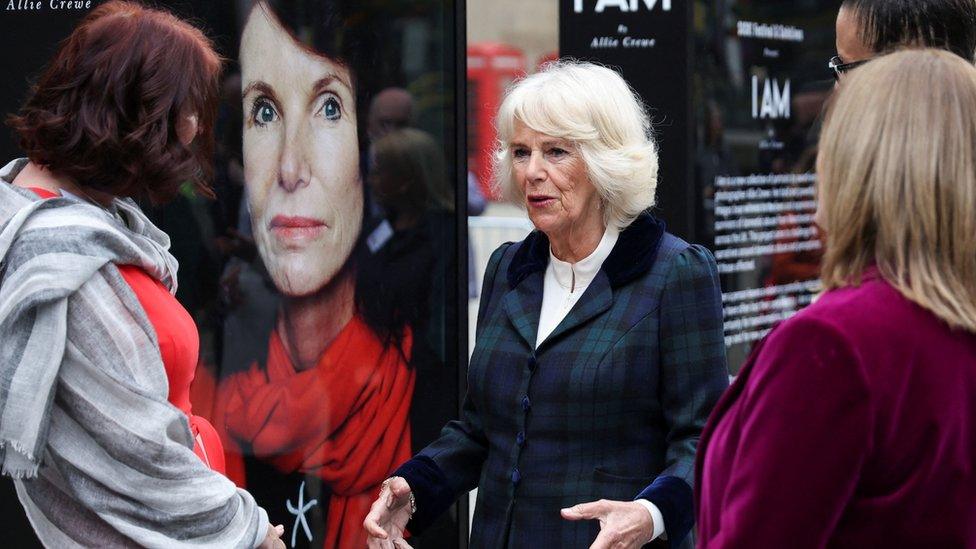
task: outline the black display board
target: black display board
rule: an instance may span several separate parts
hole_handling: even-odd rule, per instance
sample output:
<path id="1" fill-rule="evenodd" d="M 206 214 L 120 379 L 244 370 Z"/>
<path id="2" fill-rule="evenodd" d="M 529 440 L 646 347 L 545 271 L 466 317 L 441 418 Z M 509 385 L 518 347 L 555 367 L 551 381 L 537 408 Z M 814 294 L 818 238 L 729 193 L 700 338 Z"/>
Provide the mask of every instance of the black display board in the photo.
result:
<path id="1" fill-rule="evenodd" d="M 165 8 L 203 28 L 227 62 L 221 80 L 213 201 L 183 191 L 173 204 L 147 210 L 151 218 L 173 238 L 171 251 L 180 262 L 178 299 L 193 316 L 200 333 L 200 361 L 190 396 L 193 412 L 213 422 L 226 443 L 229 476 L 252 492 L 274 521 L 285 525 L 287 547 L 323 547 L 356 541 L 335 531 L 339 522 L 361 534 L 360 499 L 373 499 L 393 468 L 436 437 L 442 425 L 457 415 L 464 380 L 466 316 L 458 312 L 467 295 L 465 240 L 465 195 L 455 191 L 455 181 L 465 181 L 464 136 L 457 125 L 464 112 L 464 5 L 454 0 L 361 2 L 357 0 L 274 0 L 276 15 L 293 28 L 258 35 L 248 0 L 166 0 L 142 3 Z M 282 160 L 267 152 L 287 139 L 267 122 L 256 130 L 255 113 L 277 109 L 276 121 L 316 114 L 287 109 L 313 101 L 275 104 L 240 92 L 252 74 L 285 98 L 319 74 L 281 75 L 277 61 L 288 57 L 299 66 L 320 69 L 317 47 L 331 39 L 318 28 L 326 7 L 346 16 L 340 32 L 358 32 L 374 62 L 350 80 L 367 100 L 387 91 L 385 99 L 344 107 L 343 115 L 358 117 L 345 142 L 344 164 L 326 141 L 309 132 L 299 146 L 311 152 L 304 160 L 331 159 L 311 166 L 310 189 L 318 181 L 335 185 L 339 163 L 348 168 L 339 183 L 362 187 L 364 220 L 354 219 L 356 234 L 366 235 L 347 256 L 356 258 L 355 279 L 357 330 L 343 328 L 333 341 L 342 341 L 349 353 L 339 354 L 326 345 L 317 362 L 299 364 L 293 353 L 274 359 L 270 349 L 284 331 L 289 300 L 299 301 L 267 267 L 273 248 L 263 248 L 248 213 L 271 202 L 251 199 L 260 191 L 256 175 L 271 174 Z M 0 46 L 5 70 L 0 89 L 4 117 L 19 110 L 30 86 L 80 19 L 103 2 L 99 0 L 4 0 L 0 5 Z M 376 449 L 355 446 L 362 438 L 351 428 L 321 424 L 330 435 L 348 429 L 346 440 L 297 440 L 297 431 L 280 430 L 281 451 L 254 450 L 256 436 L 244 435 L 228 405 L 235 387 L 266 381 L 277 359 L 279 369 L 293 359 L 294 380 L 275 380 L 286 394 L 303 394 L 304 384 L 322 388 L 302 405 L 283 399 L 269 407 L 269 414 L 297 405 L 289 424 L 305 427 L 339 411 L 344 423 L 381 432 Z M 410 398 L 382 400 L 404 402 L 397 426 L 352 417 L 357 411 L 384 404 L 359 402 L 347 410 L 325 409 L 337 399 L 331 387 L 368 376 L 335 374 L 332 385 L 326 382 L 332 354 L 338 370 L 381 363 L 409 376 Z M 424 188 L 433 195 L 416 223 L 402 223 L 416 212 L 403 213 L 397 223 L 397 203 L 381 204 L 379 189 L 403 188 L 410 171 L 435 175 Z M 27 548 L 39 546 L 8 479 L 0 479 L 0 510 L 7 526 L 4 546 Z M 414 544 L 420 547 L 466 547 L 465 504 L 449 512 Z M 335 482 L 333 470 L 314 462 L 323 447 L 340 446 L 372 465 L 375 481 L 362 482 L 362 468 Z M 307 208 L 303 215 L 328 215 L 329 190 L 296 202 Z M 23 156 L 12 133 L 6 127 L 0 134 L 1 162 Z M 409 306 L 416 314 L 405 327 L 373 314 L 384 307 L 401 312 Z M 397 448 L 395 457 L 379 468 L 374 467 L 385 440 Z M 249 61 L 238 48 L 249 27 L 253 34 Z M 312 258 L 311 270 L 333 259 L 327 252 Z M 315 330 L 305 330 L 304 343 L 326 339 Z M 376 327 L 393 328 L 400 337 L 380 338 Z M 401 117 L 404 97 L 413 100 L 409 115 Z M 296 444 L 307 451 L 292 467 Z M 356 386 L 345 394 L 373 394 Z M 333 285 L 327 280 L 313 295 Z M 304 375 L 318 370 L 322 377 Z"/>
<path id="2" fill-rule="evenodd" d="M 692 11 L 690 3 L 682 0 L 560 0 L 559 41 L 560 55 L 586 61 L 596 61 L 619 70 L 647 104 L 660 149 L 660 164 L 656 214 L 664 220 L 672 233 L 684 236 L 693 234 L 693 189 L 689 183 L 691 179 L 691 157 L 686 153 L 692 146 L 691 105 L 688 96 L 691 73 L 691 35 L 686 29 L 690 28 Z"/>
<path id="3" fill-rule="evenodd" d="M 839 0 L 768 1 L 716 0 L 711 2 L 676 0 L 560 0 L 560 55 L 599 62 L 619 69 L 650 108 L 660 146 L 660 174 L 656 214 L 667 222 L 669 231 L 689 241 L 708 245 L 716 257 L 722 281 L 726 345 L 731 373 L 736 373 L 750 349 L 772 326 L 811 302 L 819 286 L 817 280 L 821 248 L 820 236 L 813 222 L 816 146 L 822 110 L 834 86 L 825 64 L 834 53 L 834 24 Z"/>

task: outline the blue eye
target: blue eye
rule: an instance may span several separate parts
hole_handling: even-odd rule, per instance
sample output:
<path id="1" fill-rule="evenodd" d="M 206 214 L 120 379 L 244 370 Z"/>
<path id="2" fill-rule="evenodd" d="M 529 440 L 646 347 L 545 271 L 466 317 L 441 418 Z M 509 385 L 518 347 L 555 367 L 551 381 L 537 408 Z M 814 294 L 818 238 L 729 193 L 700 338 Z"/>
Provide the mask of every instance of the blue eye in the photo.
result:
<path id="1" fill-rule="evenodd" d="M 259 98 L 254 103 L 252 110 L 252 120 L 259 126 L 264 126 L 270 123 L 275 122 L 278 118 L 278 114 L 271 103 L 271 102 L 264 98 Z"/>
<path id="2" fill-rule="evenodd" d="M 529 150 L 522 148 L 516 148 L 512 153 L 513 157 L 517 159 L 523 159 L 529 156 Z"/>
<path id="3" fill-rule="evenodd" d="M 334 97 L 328 97 L 325 101 L 321 110 L 320 111 L 327 120 L 334 121 L 341 119 L 341 107 L 339 101 Z"/>

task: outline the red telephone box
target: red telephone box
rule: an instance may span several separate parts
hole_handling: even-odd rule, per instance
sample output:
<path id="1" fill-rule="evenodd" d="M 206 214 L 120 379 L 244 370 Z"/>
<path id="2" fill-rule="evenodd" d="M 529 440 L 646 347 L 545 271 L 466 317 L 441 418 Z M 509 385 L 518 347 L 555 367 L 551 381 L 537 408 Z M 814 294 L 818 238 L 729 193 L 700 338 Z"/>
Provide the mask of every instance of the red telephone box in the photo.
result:
<path id="1" fill-rule="evenodd" d="M 467 46 L 468 113 L 468 168 L 477 176 L 479 184 L 485 196 L 493 200 L 498 198 L 491 189 L 492 175 L 492 155 L 497 137 L 494 120 L 506 87 L 513 81 L 524 76 L 526 72 L 526 62 L 524 54 L 520 49 L 500 43 L 478 43 Z"/>

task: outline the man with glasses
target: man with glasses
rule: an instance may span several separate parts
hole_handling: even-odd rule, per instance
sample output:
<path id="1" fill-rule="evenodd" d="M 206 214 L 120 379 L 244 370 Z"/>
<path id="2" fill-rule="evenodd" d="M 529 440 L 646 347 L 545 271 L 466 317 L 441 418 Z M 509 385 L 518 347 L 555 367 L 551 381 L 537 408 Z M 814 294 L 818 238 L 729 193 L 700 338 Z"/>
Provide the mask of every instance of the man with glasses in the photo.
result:
<path id="1" fill-rule="evenodd" d="M 837 55 L 830 59 L 828 66 L 838 81 L 847 72 L 877 56 L 902 47 L 930 47 L 948 50 L 973 63 L 976 52 L 976 0 L 843 0 L 836 22 L 836 39 Z"/>

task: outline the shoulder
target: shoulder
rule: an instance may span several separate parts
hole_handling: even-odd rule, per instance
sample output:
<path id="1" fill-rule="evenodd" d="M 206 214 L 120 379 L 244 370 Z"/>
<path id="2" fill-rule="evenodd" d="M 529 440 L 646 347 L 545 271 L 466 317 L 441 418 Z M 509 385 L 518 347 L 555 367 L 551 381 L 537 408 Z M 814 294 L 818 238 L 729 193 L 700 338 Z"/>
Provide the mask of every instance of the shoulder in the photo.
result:
<path id="1" fill-rule="evenodd" d="M 881 277 L 865 279 L 861 284 L 827 291 L 816 299 L 812 304 L 784 323 L 815 323 L 842 335 L 852 347 L 870 352 L 880 342 L 889 347 L 907 347 L 923 343 L 927 339 L 949 332 L 948 328 L 931 313 L 903 296 L 898 290 Z"/>
<path id="2" fill-rule="evenodd" d="M 660 241 L 653 265 L 642 278 L 645 285 L 673 293 L 678 290 L 693 290 L 697 292 L 706 291 L 719 294 L 721 290 L 716 263 L 710 251 L 703 246 L 689 243 L 680 238 L 669 233 L 664 233 Z"/>
<path id="3" fill-rule="evenodd" d="M 717 266 L 713 255 L 706 247 L 696 244 L 691 244 L 669 233 L 665 233 L 660 245 L 659 260 L 668 274 L 668 279 L 679 279 L 692 278 L 704 276 L 715 279 L 717 284 Z"/>
<path id="4" fill-rule="evenodd" d="M 832 384 L 854 384 L 867 387 L 873 376 L 873 372 L 896 357 L 890 352 L 894 346 L 910 345 L 914 337 L 905 331 L 911 323 L 905 323 L 903 298 L 883 280 L 873 280 L 857 286 L 832 290 L 823 294 L 812 304 L 776 326 L 753 351 L 755 372 L 752 376 L 758 382 L 779 378 L 800 380 L 811 385 L 816 381 L 826 387 Z"/>
<path id="5" fill-rule="evenodd" d="M 514 257 L 521 246 L 522 242 L 513 242 L 509 241 L 502 244 L 493 251 L 487 263 L 484 275 L 485 284 L 494 283 L 497 281 L 507 281 L 507 273 Z M 497 275 L 500 273 L 503 275 L 500 279 Z"/>

